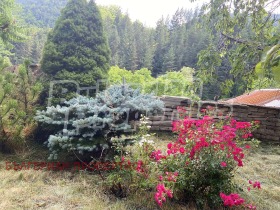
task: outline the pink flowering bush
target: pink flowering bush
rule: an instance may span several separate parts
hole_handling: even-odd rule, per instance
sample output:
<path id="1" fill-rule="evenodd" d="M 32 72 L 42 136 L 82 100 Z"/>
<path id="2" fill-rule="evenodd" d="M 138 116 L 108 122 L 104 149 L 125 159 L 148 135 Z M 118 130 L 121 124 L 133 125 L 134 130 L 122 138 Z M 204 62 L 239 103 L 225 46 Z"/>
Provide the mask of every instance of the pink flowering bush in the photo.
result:
<path id="1" fill-rule="evenodd" d="M 191 119 L 187 117 L 184 110 L 181 106 L 180 109 L 182 119 L 173 122 L 173 130 L 178 136 L 177 141 L 168 143 L 165 151 L 160 150 L 155 148 L 149 137 L 146 130 L 140 129 L 139 133 L 141 140 L 138 145 L 134 146 L 131 152 L 126 151 L 115 157 L 118 161 L 130 167 L 122 167 L 110 174 L 111 180 L 115 190 L 131 192 L 138 191 L 144 192 L 155 190 L 154 197 L 155 201 L 160 207 L 169 199 L 178 200 L 185 203 L 192 202 L 196 203 L 198 209 L 216 209 L 221 206 L 229 208 L 236 206 L 241 206 L 248 209 L 257 209 L 253 204 L 248 204 L 238 193 L 240 190 L 237 185 L 233 182 L 233 178 L 235 169 L 244 165 L 244 159 L 254 142 L 250 139 L 252 136 L 252 131 L 258 126 L 258 122 L 239 122 L 229 117 L 223 120 L 218 121 L 211 117 L 206 115 L 199 119 Z M 248 192 L 252 188 L 261 189 L 260 182 L 249 180 Z M 203 112 L 207 114 L 207 110 Z"/>
<path id="2" fill-rule="evenodd" d="M 157 164 L 159 172 L 157 190 L 154 198 L 160 207 L 169 198 L 175 198 L 185 202 L 191 201 L 196 203 L 199 209 L 203 209 L 206 207 L 214 208 L 222 205 L 230 207 L 235 206 L 243 206 L 249 208 L 254 208 L 253 204 L 247 204 L 238 194 L 233 193 L 237 188 L 233 182 L 234 170 L 238 167 L 243 167 L 245 156 L 250 148 L 250 143 L 249 138 L 252 137 L 251 131 L 257 127 L 257 123 L 243 122 L 237 122 L 236 120 L 228 118 L 216 122 L 211 116 L 205 116 L 201 119 L 192 119 L 185 117 L 184 119 L 173 122 L 173 132 L 178 133 L 178 138 L 176 142 L 168 144 L 166 151 L 155 150 L 150 156 Z M 259 181 L 251 184 L 255 188 L 260 188 Z"/>

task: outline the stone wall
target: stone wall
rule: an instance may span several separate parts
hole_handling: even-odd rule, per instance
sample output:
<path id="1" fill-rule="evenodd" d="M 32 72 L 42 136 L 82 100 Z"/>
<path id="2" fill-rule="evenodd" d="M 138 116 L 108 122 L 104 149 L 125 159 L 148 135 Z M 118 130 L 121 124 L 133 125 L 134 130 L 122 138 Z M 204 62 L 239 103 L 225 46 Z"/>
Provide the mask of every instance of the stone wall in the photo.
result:
<path id="1" fill-rule="evenodd" d="M 239 121 L 253 121 L 257 120 L 260 121 L 260 127 L 253 133 L 255 137 L 260 140 L 272 142 L 276 143 L 280 143 L 280 108 L 274 108 L 257 106 L 249 105 L 231 104 L 224 102 L 207 101 L 193 102 L 187 98 L 177 97 L 165 96 L 160 98 L 165 104 L 165 106 L 163 114 L 156 116 L 149 117 L 151 121 L 150 124 L 152 130 L 163 131 L 172 131 L 172 121 L 179 119 L 179 114 L 176 107 L 180 106 L 184 107 L 188 112 L 189 117 L 195 118 L 199 118 L 201 114 L 200 110 L 206 108 L 207 106 L 211 106 L 215 109 L 213 109 L 214 118 L 220 119 L 225 117 L 227 115 L 231 115 L 235 119 Z"/>

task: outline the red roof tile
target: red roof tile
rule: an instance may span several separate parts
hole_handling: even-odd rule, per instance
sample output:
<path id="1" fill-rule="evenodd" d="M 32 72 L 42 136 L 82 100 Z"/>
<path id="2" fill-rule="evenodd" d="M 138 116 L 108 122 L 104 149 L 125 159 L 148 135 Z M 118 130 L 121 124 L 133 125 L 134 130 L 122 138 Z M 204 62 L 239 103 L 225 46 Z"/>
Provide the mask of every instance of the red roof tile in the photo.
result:
<path id="1" fill-rule="evenodd" d="M 235 98 L 225 101 L 229 103 L 245 104 L 262 106 L 274 100 L 280 100 L 280 89 L 262 89 L 260 90 L 256 90 L 250 93 L 244 94 Z"/>

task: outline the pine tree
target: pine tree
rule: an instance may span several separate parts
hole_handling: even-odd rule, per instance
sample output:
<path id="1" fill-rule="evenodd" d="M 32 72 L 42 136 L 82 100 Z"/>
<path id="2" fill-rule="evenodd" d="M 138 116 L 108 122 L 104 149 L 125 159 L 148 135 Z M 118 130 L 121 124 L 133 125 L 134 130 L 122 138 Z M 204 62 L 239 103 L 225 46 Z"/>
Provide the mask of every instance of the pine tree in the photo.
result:
<path id="1" fill-rule="evenodd" d="M 71 151 L 78 151 L 81 155 L 84 152 L 100 151 L 105 149 L 112 148 L 111 137 L 132 131 L 131 120 L 135 120 L 136 113 L 149 115 L 160 114 L 163 109 L 163 102 L 151 94 L 141 94 L 139 89 L 136 90 L 126 85 L 115 85 L 101 92 L 94 98 L 90 98 L 82 96 L 77 97 L 65 102 L 64 106 L 49 107 L 46 111 L 37 111 L 37 116 L 34 118 L 39 122 L 44 123 L 44 125 L 54 125 L 56 129 L 62 129 L 54 135 L 50 135 L 48 141 L 48 146 L 51 152 L 49 159 L 56 159 L 59 152 L 64 150 Z M 65 119 L 67 115 L 69 112 L 68 127 L 64 127 Z M 106 138 L 95 138 L 101 136 Z"/>
<path id="2" fill-rule="evenodd" d="M 118 65 L 119 61 L 119 50 L 120 38 L 118 34 L 118 32 L 116 26 L 112 25 L 111 27 L 113 28 L 111 30 L 112 32 L 108 38 L 109 43 L 111 52 L 111 65 Z"/>
<path id="3" fill-rule="evenodd" d="M 162 69 L 163 69 L 165 73 L 166 72 L 171 70 L 175 70 L 176 68 L 175 64 L 175 60 L 174 47 L 171 45 L 168 50 L 164 57 Z"/>
<path id="4" fill-rule="evenodd" d="M 109 68 L 109 50 L 107 41 L 103 33 L 103 27 L 100 13 L 94 1 L 92 0 L 88 2 L 85 0 L 70 0 L 62 12 L 61 16 L 57 21 L 53 30 L 49 35 L 44 50 L 42 61 L 42 70 L 46 73 L 53 76 L 57 79 L 70 79 L 75 80 L 81 85 L 93 85 L 97 79 L 100 79 L 105 77 Z"/>
<path id="5" fill-rule="evenodd" d="M 167 50 L 167 45 L 169 41 L 169 33 L 167 25 L 168 20 L 164 21 L 164 18 L 161 18 L 157 23 L 157 25 L 155 33 L 155 42 L 157 43 L 155 51 L 153 58 L 153 70 L 152 72 L 153 76 L 159 75 L 163 73 L 164 73 L 163 66 L 164 58 Z"/>
<path id="6" fill-rule="evenodd" d="M 11 50 L 13 46 L 10 42 L 18 42 L 23 41 L 27 38 L 26 34 L 25 27 L 23 27 L 22 20 L 16 15 L 14 14 L 18 11 L 16 11 L 16 7 L 15 0 L 1 0 L 0 3 L 0 59 L 4 59 L 6 55 L 10 55 L 10 50 Z"/>
<path id="7" fill-rule="evenodd" d="M 171 45 L 175 46 L 174 49 L 174 66 L 175 70 L 180 70 L 182 66 L 184 50 L 186 49 L 185 43 L 186 41 L 186 29 L 185 24 L 186 20 L 185 17 L 186 11 L 183 9 L 178 9 L 174 15 L 173 16 L 171 22 L 171 37 L 170 39 Z"/>

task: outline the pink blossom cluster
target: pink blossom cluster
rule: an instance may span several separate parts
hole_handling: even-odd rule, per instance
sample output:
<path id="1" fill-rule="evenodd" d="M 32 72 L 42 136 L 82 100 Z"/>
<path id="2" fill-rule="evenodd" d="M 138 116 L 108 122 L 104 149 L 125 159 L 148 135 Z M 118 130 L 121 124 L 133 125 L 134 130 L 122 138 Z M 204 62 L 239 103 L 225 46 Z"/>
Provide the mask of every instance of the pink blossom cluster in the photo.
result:
<path id="1" fill-rule="evenodd" d="M 227 165 L 227 163 L 225 162 L 221 162 L 220 166 L 221 164 L 221 167 L 226 167 Z"/>
<path id="2" fill-rule="evenodd" d="M 179 142 L 178 144 L 178 142 L 173 144 L 171 143 L 170 142 L 167 146 L 168 150 L 167 149 L 167 154 L 168 156 L 172 154 L 175 155 L 177 153 L 184 154 L 186 151 L 183 145 Z"/>
<path id="3" fill-rule="evenodd" d="M 259 181 L 251 182 L 253 181 L 249 180 L 249 184 L 253 186 L 253 188 L 256 188 L 261 189 L 261 185 Z M 251 188 L 249 186 L 248 188 L 249 192 Z"/>
<path id="4" fill-rule="evenodd" d="M 252 204 L 246 204 L 245 206 L 249 209 L 256 210 L 256 206 L 255 206 Z"/>
<path id="5" fill-rule="evenodd" d="M 177 108 L 177 112 L 178 112 L 180 117 L 185 117 L 187 112 L 186 108 L 184 107 L 178 106 Z"/>
<path id="6" fill-rule="evenodd" d="M 163 202 L 167 201 L 166 200 L 166 195 L 170 198 L 174 197 L 173 196 L 173 194 L 171 190 L 167 188 L 166 188 L 164 184 L 158 184 L 156 188 L 157 191 L 154 198 L 155 198 L 156 201 L 159 206 L 162 206 Z"/>
<path id="7" fill-rule="evenodd" d="M 231 193 L 230 195 L 227 195 L 221 192 L 220 195 L 221 199 L 223 200 L 224 206 L 230 206 L 228 207 L 234 206 L 238 206 L 243 204 L 244 203 L 244 199 L 239 196 L 239 195 L 235 193 Z"/>
<path id="8" fill-rule="evenodd" d="M 232 193 L 229 195 L 227 195 L 221 192 L 220 195 L 220 196 L 223 201 L 224 206 L 232 207 L 233 206 L 239 206 L 243 205 L 245 207 L 249 209 L 255 210 L 256 208 L 257 207 L 252 204 L 247 204 L 243 203 L 245 202 L 243 198 L 241 198 L 238 194 L 234 193 Z"/>
<path id="9" fill-rule="evenodd" d="M 176 182 L 177 180 L 178 174 L 180 173 L 176 172 L 172 173 L 174 172 L 165 172 L 165 176 L 160 175 L 159 178 L 160 181 L 165 181 L 163 180 L 171 182 Z"/>
<path id="10" fill-rule="evenodd" d="M 178 133 L 179 135 L 177 142 L 174 144 L 168 144 L 168 148 L 167 153 L 168 155 L 172 154 L 188 152 L 190 159 L 194 159 L 195 157 L 203 148 L 212 147 L 216 150 L 226 150 L 228 155 L 226 156 L 235 160 L 238 166 L 243 166 L 244 153 L 242 148 L 237 146 L 235 141 L 238 133 L 244 138 L 248 138 L 252 136 L 249 129 L 252 125 L 248 122 L 238 122 L 232 119 L 228 125 L 225 125 L 221 128 L 213 127 L 214 119 L 208 116 L 204 116 L 203 118 L 198 120 L 192 119 L 186 117 L 185 119 L 173 122 L 173 131 Z M 182 146 L 186 144 L 186 141 L 193 142 L 193 146 L 189 151 L 182 147 Z M 247 149 L 250 147 L 246 147 Z"/>
<path id="11" fill-rule="evenodd" d="M 137 163 L 136 171 L 141 172 L 139 173 L 143 173 L 144 172 L 143 165 L 143 161 L 141 160 L 140 159 Z"/>
<path id="12" fill-rule="evenodd" d="M 157 161 L 162 160 L 160 159 L 165 159 L 166 157 L 167 156 L 163 155 L 161 150 L 156 150 L 158 151 L 153 151 L 150 157 L 151 158 L 156 160 Z"/>

